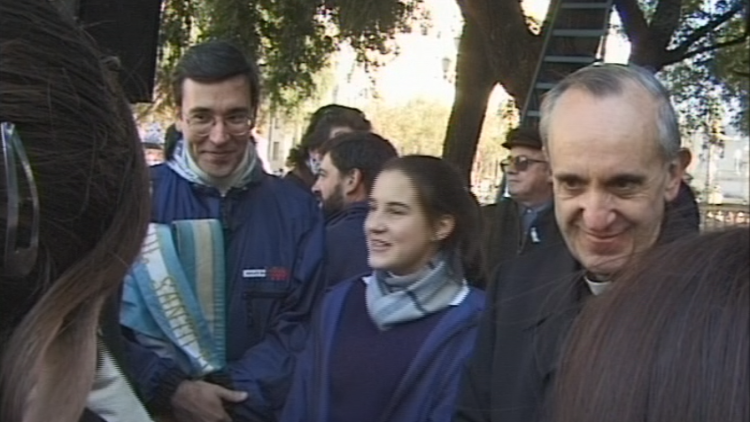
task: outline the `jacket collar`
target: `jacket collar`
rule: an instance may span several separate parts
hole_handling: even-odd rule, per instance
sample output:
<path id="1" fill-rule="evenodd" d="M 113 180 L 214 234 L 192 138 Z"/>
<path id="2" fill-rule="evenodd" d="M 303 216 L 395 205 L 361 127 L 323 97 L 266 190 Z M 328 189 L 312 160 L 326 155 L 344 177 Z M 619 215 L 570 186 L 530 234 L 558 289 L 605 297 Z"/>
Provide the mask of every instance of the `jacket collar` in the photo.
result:
<path id="1" fill-rule="evenodd" d="M 346 205 L 344 208 L 337 212 L 332 214 L 326 219 L 327 225 L 335 224 L 350 217 L 355 216 L 359 216 L 366 215 L 369 209 L 367 201 L 358 201 Z"/>

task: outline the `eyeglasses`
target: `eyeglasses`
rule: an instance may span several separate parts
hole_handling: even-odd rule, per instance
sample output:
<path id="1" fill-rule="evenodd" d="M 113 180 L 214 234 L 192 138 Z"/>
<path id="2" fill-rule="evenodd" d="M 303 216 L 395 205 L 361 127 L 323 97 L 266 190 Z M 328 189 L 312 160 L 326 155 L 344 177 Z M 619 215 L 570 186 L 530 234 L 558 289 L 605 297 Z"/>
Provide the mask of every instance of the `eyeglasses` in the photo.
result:
<path id="1" fill-rule="evenodd" d="M 503 172 L 511 171 L 520 172 L 526 171 L 532 164 L 539 163 L 547 163 L 546 161 L 542 160 L 531 159 L 523 155 L 514 157 L 510 157 L 504 160 L 500 163 Z"/>
<path id="2" fill-rule="evenodd" d="M 238 113 L 223 117 L 205 113 L 190 115 L 186 120 L 189 128 L 198 136 L 203 136 L 208 135 L 220 119 L 225 129 L 230 135 L 237 136 L 243 136 L 249 133 L 251 126 L 251 120 L 249 114 L 245 113 Z"/>
<path id="3" fill-rule="evenodd" d="M 0 125 L 0 136 L 2 140 L 2 149 L 3 176 L 2 185 L 5 191 L 6 209 L 6 218 L 5 239 L 0 245 L 3 249 L 0 273 L 4 276 L 18 278 L 27 276 L 34 269 L 37 258 L 39 242 L 39 228 L 40 216 L 39 199 L 34 178 L 30 164 L 19 135 L 14 125 L 3 121 Z M 20 180 L 17 163 L 22 171 Z"/>

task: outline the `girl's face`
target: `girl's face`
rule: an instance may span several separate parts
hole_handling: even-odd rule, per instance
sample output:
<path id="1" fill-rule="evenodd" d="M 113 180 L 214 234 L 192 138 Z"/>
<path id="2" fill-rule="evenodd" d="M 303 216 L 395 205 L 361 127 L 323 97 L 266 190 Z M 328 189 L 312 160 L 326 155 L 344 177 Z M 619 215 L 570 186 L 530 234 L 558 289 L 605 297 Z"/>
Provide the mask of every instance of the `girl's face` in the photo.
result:
<path id="1" fill-rule="evenodd" d="M 429 262 L 439 250 L 441 240 L 448 236 L 453 228 L 453 219 L 449 217 L 440 218 L 433 225 L 419 201 L 416 189 L 409 177 L 399 170 L 387 170 L 380 174 L 375 181 L 369 200 L 370 208 L 365 223 L 365 229 L 369 254 L 368 261 L 371 268 L 388 271 L 397 275 L 404 275 L 417 272 Z"/>

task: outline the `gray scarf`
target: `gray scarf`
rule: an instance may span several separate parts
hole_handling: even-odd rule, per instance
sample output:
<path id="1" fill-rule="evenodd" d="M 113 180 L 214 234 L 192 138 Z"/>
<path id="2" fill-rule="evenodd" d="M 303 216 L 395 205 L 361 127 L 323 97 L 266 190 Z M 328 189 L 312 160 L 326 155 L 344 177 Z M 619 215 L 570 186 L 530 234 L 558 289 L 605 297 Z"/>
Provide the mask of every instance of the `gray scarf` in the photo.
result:
<path id="1" fill-rule="evenodd" d="M 216 188 L 224 195 L 230 188 L 241 188 L 246 186 L 261 179 L 263 172 L 262 164 L 260 166 L 255 146 L 252 141 L 248 141 L 245 153 L 241 162 L 232 174 L 226 178 L 220 180 L 211 177 L 206 174 L 198 167 L 189 151 L 186 139 L 180 139 L 177 144 L 172 158 L 167 163 L 175 172 L 187 180 L 191 182 Z"/>
<path id="2" fill-rule="evenodd" d="M 388 329 L 397 324 L 419 319 L 447 308 L 453 304 L 463 294 L 468 291 L 467 282 L 459 275 L 453 274 L 443 256 L 439 255 L 424 268 L 416 273 L 404 276 L 395 276 L 381 270 L 375 270 L 366 289 L 366 302 L 369 315 L 375 324 L 383 331 Z"/>

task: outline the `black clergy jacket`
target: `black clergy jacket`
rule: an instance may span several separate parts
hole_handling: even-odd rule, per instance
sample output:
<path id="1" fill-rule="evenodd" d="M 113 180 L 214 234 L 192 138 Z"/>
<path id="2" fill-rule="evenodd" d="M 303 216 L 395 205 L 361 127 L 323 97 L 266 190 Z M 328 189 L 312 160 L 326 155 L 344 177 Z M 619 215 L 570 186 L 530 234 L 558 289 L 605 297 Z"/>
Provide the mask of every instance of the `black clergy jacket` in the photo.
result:
<path id="1" fill-rule="evenodd" d="M 489 285 L 485 310 L 480 325 L 474 354 L 464 370 L 454 422 L 538 422 L 544 420 L 550 400 L 550 395 L 564 342 L 573 323 L 586 301 L 595 300 L 583 278 L 584 271 L 568 250 L 563 241 L 539 246 L 533 251 L 500 265 Z M 667 206 L 664 223 L 657 244 L 667 243 L 678 238 L 698 234 L 697 220 L 684 213 L 692 207 L 697 211 L 694 200 L 690 198 L 683 200 L 679 199 Z"/>

